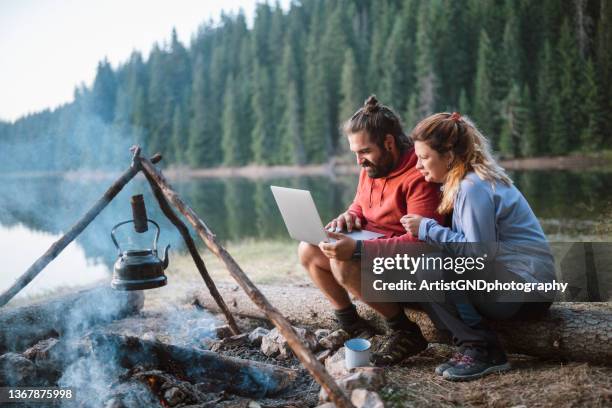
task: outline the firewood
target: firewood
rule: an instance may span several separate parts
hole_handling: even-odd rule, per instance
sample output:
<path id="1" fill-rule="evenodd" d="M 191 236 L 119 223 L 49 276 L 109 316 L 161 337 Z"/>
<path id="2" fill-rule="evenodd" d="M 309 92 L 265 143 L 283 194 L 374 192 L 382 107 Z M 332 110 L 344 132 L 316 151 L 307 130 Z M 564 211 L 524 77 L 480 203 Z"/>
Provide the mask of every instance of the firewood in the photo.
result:
<path id="1" fill-rule="evenodd" d="M 492 323 L 506 349 L 511 352 L 546 358 L 551 358 L 607 364 L 612 364 L 612 305 L 608 303 L 576 303 L 562 302 L 553 304 L 550 310 L 541 318 L 522 321 L 501 321 Z M 313 326 L 319 328 L 329 328 L 335 325 L 332 308 L 318 289 L 309 287 L 265 286 L 260 284 L 260 288 L 267 298 L 273 299 L 276 306 L 289 320 L 292 324 Z M 266 317 L 243 293 L 232 291 L 232 285 L 219 285 L 219 290 L 231 306 L 232 312 L 244 317 L 262 318 Z M 447 342 L 448 338 L 435 328 L 432 322 L 424 312 L 412 309 L 404 309 L 408 317 L 419 325 L 428 342 Z M 360 315 L 373 321 L 379 328 L 383 327 L 383 319 L 363 303 L 356 302 Z M 195 296 L 200 304 L 210 310 L 216 310 L 215 305 L 205 294 L 197 292 Z"/>
<path id="2" fill-rule="evenodd" d="M 147 178 L 161 189 L 166 200 L 176 208 L 189 222 L 206 245 L 223 263 L 230 274 L 236 281 L 251 300 L 262 310 L 265 315 L 276 327 L 286 339 L 296 356 L 313 377 L 329 394 L 331 399 L 338 408 L 350 408 L 354 406 L 345 394 L 308 348 L 303 344 L 285 317 L 270 302 L 244 272 L 235 260 L 219 242 L 215 235 L 206 224 L 180 197 L 170 186 L 161 172 L 154 166 L 152 162 L 144 157 L 139 157 L 140 165 Z"/>
<path id="3" fill-rule="evenodd" d="M 96 331 L 88 336 L 92 354 L 100 359 L 106 359 L 110 356 L 114 356 L 122 367 L 127 368 L 138 366 L 150 366 L 194 383 L 207 383 L 237 395 L 259 398 L 280 392 L 294 382 L 297 377 L 297 370 L 276 366 L 255 361 L 223 356 L 217 353 L 200 349 L 175 346 L 156 341 L 149 341 L 134 337 Z"/>

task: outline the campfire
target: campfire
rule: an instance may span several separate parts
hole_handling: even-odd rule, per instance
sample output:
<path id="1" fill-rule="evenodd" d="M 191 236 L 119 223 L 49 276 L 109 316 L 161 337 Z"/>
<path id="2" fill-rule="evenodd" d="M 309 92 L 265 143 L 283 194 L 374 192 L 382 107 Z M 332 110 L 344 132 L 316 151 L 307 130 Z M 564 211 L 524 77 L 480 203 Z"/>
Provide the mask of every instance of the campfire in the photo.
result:
<path id="1" fill-rule="evenodd" d="M 154 165 L 162 159 L 158 154 L 150 160 L 140 156 L 140 147 L 135 147 L 131 166 L 75 225 L 44 254 L 5 292 L 0 295 L 0 308 L 8 302 L 55 258 L 102 210 L 137 173 L 143 172 L 163 212 L 179 231 L 194 262 L 222 316 L 214 316 L 197 305 L 183 305 L 172 310 L 143 312 L 144 290 L 165 285 L 168 280 L 162 271 L 169 265 L 167 255 L 160 259 L 157 253 L 158 224 L 147 218 L 141 196 L 132 197 L 133 219 L 119 224 L 133 223 L 136 232 L 146 231 L 150 223 L 157 229 L 153 250 L 122 251 L 111 233 L 119 253 L 111 287 L 97 288 L 0 314 L 0 378 L 0 386 L 19 387 L 58 387 L 74 390 L 74 398 L 61 401 L 65 407 L 263 407 L 316 406 L 318 388 L 313 386 L 315 381 L 319 383 L 324 400 L 331 400 L 339 407 L 352 407 L 352 402 L 320 362 L 331 355 L 331 350 L 325 350 L 316 357 L 314 353 L 323 349 L 314 333 L 292 326 L 251 281 L 198 215 L 183 202 Z M 221 259 L 232 276 L 275 328 L 261 326 L 262 322 L 244 321 L 239 325 L 211 279 L 187 227 L 173 210 L 178 210 L 193 226 L 208 248 Z"/>
<path id="2" fill-rule="evenodd" d="M 261 340 L 270 334 L 269 328 L 261 326 L 263 321 L 240 319 L 240 327 L 246 329 L 245 334 L 233 335 L 228 325 L 196 304 L 192 304 L 152 311 L 135 308 L 133 302 L 124 302 L 106 321 L 81 322 L 78 326 L 66 322 L 59 335 L 36 341 L 42 333 L 30 330 L 30 343 L 36 343 L 22 352 L 0 353 L 0 386 L 27 387 L 63 387 L 73 390 L 76 398 L 62 402 L 65 407 L 184 407 L 188 406 L 209 407 L 265 406 L 270 407 L 299 406 L 312 406 L 316 404 L 318 387 L 299 365 L 299 361 L 292 354 L 264 353 Z M 95 288 L 72 295 L 13 310 L 13 323 L 27 314 L 43 314 L 51 308 L 69 317 L 68 309 L 85 308 L 90 304 L 89 299 L 95 298 L 95 302 L 103 305 L 104 298 L 112 309 L 116 297 L 133 297 L 135 293 L 118 293 L 106 288 Z M 9 343 L 3 342 L 0 347 L 11 347 Z M 119 319 L 113 319 L 118 315 L 126 315 Z"/>

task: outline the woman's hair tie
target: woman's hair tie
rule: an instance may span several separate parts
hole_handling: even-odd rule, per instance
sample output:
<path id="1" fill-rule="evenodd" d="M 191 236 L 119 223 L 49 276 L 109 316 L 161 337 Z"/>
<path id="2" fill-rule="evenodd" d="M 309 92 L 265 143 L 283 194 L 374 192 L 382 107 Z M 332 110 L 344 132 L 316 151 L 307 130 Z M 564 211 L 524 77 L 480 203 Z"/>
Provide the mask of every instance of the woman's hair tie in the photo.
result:
<path id="1" fill-rule="evenodd" d="M 457 123 L 462 119 L 461 114 L 457 112 L 453 112 L 450 116 L 450 119 Z"/>

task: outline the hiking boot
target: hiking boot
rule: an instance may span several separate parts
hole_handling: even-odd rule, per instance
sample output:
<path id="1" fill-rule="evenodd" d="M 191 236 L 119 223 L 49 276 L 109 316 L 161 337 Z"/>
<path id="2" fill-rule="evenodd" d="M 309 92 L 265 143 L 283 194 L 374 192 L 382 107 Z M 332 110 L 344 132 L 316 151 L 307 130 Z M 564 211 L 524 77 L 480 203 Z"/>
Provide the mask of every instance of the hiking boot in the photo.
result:
<path id="1" fill-rule="evenodd" d="M 378 332 L 375 327 L 368 321 L 360 317 L 356 322 L 351 325 L 347 326 L 339 325 L 339 329 L 340 328 L 348 333 L 351 338 L 363 338 L 368 339 L 379 333 Z"/>
<path id="2" fill-rule="evenodd" d="M 510 369 L 510 365 L 503 350 L 493 347 L 489 348 L 473 347 L 466 347 L 462 355 L 461 360 L 451 367 L 442 372 L 443 378 L 453 381 L 467 381 L 477 379 L 489 374 L 503 372 Z"/>
<path id="3" fill-rule="evenodd" d="M 381 346 L 377 352 L 373 354 L 371 359 L 375 366 L 383 366 L 395 364 L 403 360 L 408 357 L 415 355 L 426 349 L 428 343 L 420 332 L 416 332 L 401 330 L 396 330 L 385 336 L 382 341 Z"/>
<path id="4" fill-rule="evenodd" d="M 450 368 L 453 367 L 460 362 L 463 356 L 463 354 L 464 348 L 460 348 L 460 349 L 456 351 L 450 359 L 443 363 L 439 365 L 435 368 L 435 374 L 441 376 L 443 375 L 444 371 L 445 371 Z"/>

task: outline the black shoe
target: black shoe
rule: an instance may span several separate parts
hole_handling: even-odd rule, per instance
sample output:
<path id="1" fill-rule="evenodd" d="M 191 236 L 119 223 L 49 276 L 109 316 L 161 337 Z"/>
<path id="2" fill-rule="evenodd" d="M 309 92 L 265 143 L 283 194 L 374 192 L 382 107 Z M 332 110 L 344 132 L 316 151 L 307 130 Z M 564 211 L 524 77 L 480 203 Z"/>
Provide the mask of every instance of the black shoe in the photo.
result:
<path id="1" fill-rule="evenodd" d="M 371 361 L 377 366 L 385 366 L 395 364 L 400 362 L 406 358 L 417 354 L 426 349 L 428 343 L 420 332 L 416 332 L 401 330 L 396 330 L 385 336 L 378 351 L 372 355 Z"/>
<path id="2" fill-rule="evenodd" d="M 359 318 L 356 322 L 349 326 L 339 325 L 338 329 L 339 328 L 347 332 L 351 338 L 364 338 L 369 339 L 379 333 L 373 325 L 369 322 L 363 318 Z"/>
<path id="3" fill-rule="evenodd" d="M 464 352 L 460 361 L 453 366 L 443 371 L 443 378 L 453 381 L 467 381 L 477 379 L 489 374 L 503 372 L 510 369 L 510 365 L 503 350 L 493 347 L 489 348 L 473 347 L 466 347 Z"/>
<path id="4" fill-rule="evenodd" d="M 443 375 L 444 371 L 445 371 L 450 368 L 453 367 L 460 362 L 463 357 L 463 352 L 466 348 L 462 347 L 460 349 L 456 351 L 450 359 L 443 363 L 439 365 L 435 368 L 435 374 L 441 376 Z"/>

